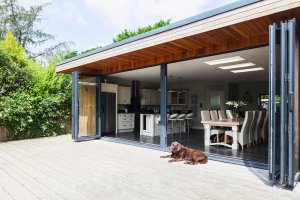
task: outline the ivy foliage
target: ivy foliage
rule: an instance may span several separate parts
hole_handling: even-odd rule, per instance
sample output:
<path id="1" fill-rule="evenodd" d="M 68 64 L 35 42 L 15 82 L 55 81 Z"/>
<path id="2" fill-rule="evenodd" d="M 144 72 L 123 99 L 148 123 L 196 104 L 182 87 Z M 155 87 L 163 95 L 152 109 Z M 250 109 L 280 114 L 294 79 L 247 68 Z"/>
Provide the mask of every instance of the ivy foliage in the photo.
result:
<path id="1" fill-rule="evenodd" d="M 57 135 L 66 133 L 70 116 L 71 100 L 71 77 L 69 76 L 55 73 L 54 62 L 47 67 L 43 67 L 42 64 L 27 58 L 23 48 L 14 38 L 11 33 L 7 33 L 5 39 L 0 42 L 0 126 L 5 126 L 9 132 L 9 139 L 14 140 Z"/>
<path id="2" fill-rule="evenodd" d="M 168 25 L 169 25 L 171 20 L 169 19 L 167 20 L 161 20 L 152 25 L 149 25 L 145 27 L 140 27 L 136 30 L 131 31 L 133 30 L 124 29 L 121 33 L 117 34 L 117 36 L 113 38 L 113 42 L 115 43 L 132 37 L 138 35 L 139 35 L 143 33 L 148 32 L 155 29 Z"/>

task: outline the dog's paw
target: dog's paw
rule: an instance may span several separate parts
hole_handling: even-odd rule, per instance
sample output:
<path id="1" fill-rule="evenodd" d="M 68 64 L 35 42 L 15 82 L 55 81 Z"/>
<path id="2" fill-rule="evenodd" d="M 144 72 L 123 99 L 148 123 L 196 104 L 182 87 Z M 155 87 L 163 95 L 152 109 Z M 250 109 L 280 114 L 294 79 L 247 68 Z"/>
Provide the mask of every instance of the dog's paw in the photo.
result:
<path id="1" fill-rule="evenodd" d="M 183 163 L 185 164 L 189 164 L 189 162 L 187 161 L 185 162 Z"/>
<path id="2" fill-rule="evenodd" d="M 168 163 L 172 163 L 173 161 L 174 160 L 169 160 Z"/>
<path id="3" fill-rule="evenodd" d="M 160 156 L 160 158 L 165 158 L 165 156 Z"/>

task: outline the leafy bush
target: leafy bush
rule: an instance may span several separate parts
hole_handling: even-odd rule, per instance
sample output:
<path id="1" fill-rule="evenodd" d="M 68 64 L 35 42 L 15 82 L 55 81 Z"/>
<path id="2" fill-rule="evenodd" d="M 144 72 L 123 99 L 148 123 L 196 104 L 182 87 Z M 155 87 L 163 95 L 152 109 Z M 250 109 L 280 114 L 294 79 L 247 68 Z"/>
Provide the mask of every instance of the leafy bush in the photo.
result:
<path id="1" fill-rule="evenodd" d="M 44 67 L 39 63 L 27 59 L 23 49 L 13 38 L 9 33 L 4 40 L 0 42 L 0 118 L 0 126 L 5 126 L 9 132 L 9 139 L 11 140 L 49 136 L 53 136 L 66 133 L 66 127 L 70 119 L 71 97 L 71 77 L 55 73 L 54 63 L 47 67 Z"/>

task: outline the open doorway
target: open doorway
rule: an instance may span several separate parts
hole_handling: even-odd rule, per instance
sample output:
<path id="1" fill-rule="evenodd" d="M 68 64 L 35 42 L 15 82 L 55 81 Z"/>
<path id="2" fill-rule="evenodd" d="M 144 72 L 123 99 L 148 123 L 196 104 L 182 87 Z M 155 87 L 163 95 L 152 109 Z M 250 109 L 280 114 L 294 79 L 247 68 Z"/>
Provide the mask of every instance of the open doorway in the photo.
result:
<path id="1" fill-rule="evenodd" d="M 202 123 L 201 112 L 214 110 L 219 111 L 231 110 L 225 102 L 232 101 L 242 101 L 247 104 L 237 110 L 240 118 L 245 118 L 246 111 L 257 112 L 264 111 L 266 114 L 266 108 L 260 105 L 262 94 L 268 94 L 268 47 L 256 48 L 179 62 L 168 64 L 167 113 L 167 145 L 176 140 L 186 146 L 202 150 L 209 153 L 224 156 L 260 163 L 267 165 L 268 157 L 268 149 L 267 138 L 260 136 L 267 133 L 267 125 L 265 116 L 255 120 L 260 120 L 259 127 L 250 128 L 252 130 L 259 129 L 259 134 L 256 139 L 244 148 L 239 145 L 239 149 L 233 149 L 226 146 L 219 145 L 209 146 L 205 145 L 205 140 L 204 127 Z M 158 145 L 160 144 L 160 132 L 159 128 L 160 112 L 160 81 L 160 66 L 153 67 L 111 74 L 106 77 L 107 82 L 118 86 L 118 110 L 117 133 L 108 135 L 110 137 Z M 125 121 L 134 125 L 124 129 L 120 128 L 124 120 L 122 116 L 126 118 Z M 229 146 L 232 142 L 232 138 L 228 135 L 227 140 Z M 236 60 L 228 62 L 221 61 L 232 58 Z M 222 142 L 225 138 L 224 133 L 219 139 Z M 185 116 L 184 120 L 177 117 L 181 114 Z M 219 59 L 220 64 L 209 64 L 214 62 L 218 63 Z M 175 114 L 177 118 L 172 118 Z M 132 94 L 138 94 L 136 97 Z M 239 126 L 239 132 L 242 126 Z M 262 129 L 265 133 L 261 133 Z"/>
<path id="2" fill-rule="evenodd" d="M 189 121 L 189 127 L 186 122 L 181 129 L 176 130 L 176 126 L 180 124 L 180 119 L 175 119 L 176 125 L 173 123 L 173 130 L 168 136 L 168 145 L 173 141 L 178 141 L 184 145 L 204 151 L 213 154 L 232 157 L 253 162 L 262 163 L 267 166 L 268 160 L 268 149 L 267 128 L 268 124 L 266 109 L 259 105 L 261 94 L 268 94 L 268 68 L 269 64 L 268 59 L 268 46 L 251 49 L 191 60 L 169 64 L 168 71 L 169 80 L 168 85 L 172 90 L 177 91 L 183 90 L 186 91 L 186 104 L 172 104 L 168 106 L 172 115 L 184 116 L 192 112 L 193 116 Z M 237 141 L 238 145 L 237 149 L 231 148 L 233 141 L 232 135 L 226 136 L 225 131 L 231 132 L 231 127 L 213 126 L 211 131 L 220 130 L 218 134 L 211 136 L 209 145 L 205 144 L 205 133 L 202 113 L 208 113 L 209 120 L 213 120 L 212 111 L 217 119 L 226 119 L 230 118 L 227 111 L 235 111 L 233 118 L 245 119 L 245 113 L 253 113 L 246 131 L 243 130 L 249 139 L 244 142 Z M 230 101 L 244 102 L 245 104 L 237 109 L 226 104 Z M 239 123 L 237 133 L 241 134 L 243 123 Z M 180 77 L 180 81 L 175 79 L 173 77 Z M 169 129 L 172 124 L 169 122 Z"/>
<path id="3" fill-rule="evenodd" d="M 117 121 L 115 122 L 117 129 L 116 133 L 104 134 L 108 137 L 132 141 L 149 144 L 160 145 L 159 115 L 160 111 L 160 66 L 156 66 L 137 70 L 129 71 L 108 75 L 105 79 L 107 84 L 111 84 L 118 87 L 117 91 L 117 111 L 115 114 L 117 117 Z"/>

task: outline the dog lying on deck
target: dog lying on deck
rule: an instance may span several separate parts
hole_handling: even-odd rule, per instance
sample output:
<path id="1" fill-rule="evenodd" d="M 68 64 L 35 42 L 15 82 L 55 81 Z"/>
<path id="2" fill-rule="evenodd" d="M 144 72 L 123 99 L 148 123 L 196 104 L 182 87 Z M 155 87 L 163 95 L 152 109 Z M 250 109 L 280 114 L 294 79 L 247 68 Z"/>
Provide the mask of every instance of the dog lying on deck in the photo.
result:
<path id="1" fill-rule="evenodd" d="M 202 152 L 201 151 L 185 147 L 179 143 L 177 142 L 173 142 L 170 146 L 169 148 L 172 154 L 170 155 L 162 156 L 159 158 L 172 158 L 172 159 L 168 161 L 170 163 L 180 161 L 185 161 L 184 165 L 185 164 L 189 164 L 193 165 L 198 164 L 206 164 L 208 161 L 208 157 Z"/>

